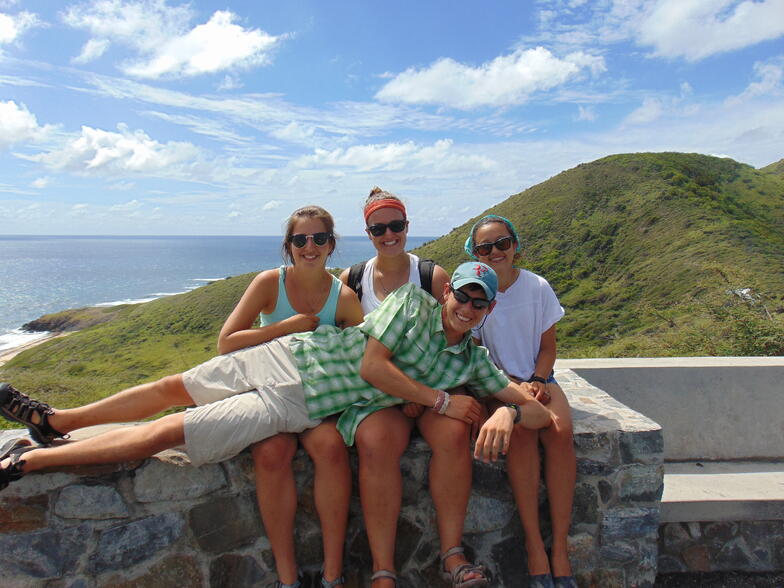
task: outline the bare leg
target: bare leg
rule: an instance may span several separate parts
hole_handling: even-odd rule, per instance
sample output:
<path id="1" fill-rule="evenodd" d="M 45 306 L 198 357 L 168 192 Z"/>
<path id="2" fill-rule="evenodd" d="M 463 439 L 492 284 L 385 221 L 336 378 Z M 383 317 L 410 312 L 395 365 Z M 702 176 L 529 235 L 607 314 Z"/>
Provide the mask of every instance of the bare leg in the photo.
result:
<path id="1" fill-rule="evenodd" d="M 23 470 L 28 472 L 51 467 L 112 463 L 119 463 L 147 458 L 161 451 L 184 443 L 184 413 L 165 416 L 148 424 L 115 430 L 84 440 L 55 447 L 36 449 L 24 454 L 25 464 Z"/>
<path id="2" fill-rule="evenodd" d="M 362 421 L 357 431 L 356 444 L 359 456 L 359 472 L 360 494 L 364 519 L 373 560 L 373 571 L 384 570 L 394 571 L 394 556 L 397 524 L 402 497 L 402 477 L 400 469 L 400 458 L 407 447 L 413 423 L 397 407 L 377 411 Z M 393 586 L 394 582 L 389 578 L 375 581 L 376 586 Z"/>
<path id="3" fill-rule="evenodd" d="M 533 575 L 550 573 L 550 566 L 542 538 L 539 522 L 539 491 L 540 476 L 539 431 L 524 428 L 518 424 L 514 428 L 506 461 L 508 475 L 524 531 L 529 573 Z"/>
<path id="4" fill-rule="evenodd" d="M 297 578 L 297 569 L 294 542 L 294 525 L 297 503 L 297 495 L 291 463 L 297 448 L 296 434 L 282 433 L 254 444 L 251 448 L 256 476 L 256 494 L 260 512 L 274 557 L 278 579 L 285 584 L 293 584 Z"/>
<path id="5" fill-rule="evenodd" d="M 560 418 L 560 426 L 557 431 L 550 428 L 543 429 L 540 433 L 540 438 L 545 450 L 545 479 L 549 502 L 552 527 L 552 541 L 551 562 L 553 576 L 571 576 L 572 572 L 568 557 L 567 541 L 571 518 L 576 479 L 576 461 L 572 430 L 571 411 L 567 400 L 561 388 L 556 384 L 549 384 L 548 388 L 552 399 L 549 406 Z"/>
<path id="6" fill-rule="evenodd" d="M 326 580 L 332 581 L 341 576 L 343 571 L 344 547 L 351 491 L 351 473 L 348 454 L 343 438 L 336 429 L 337 418 L 332 418 L 325 421 L 320 425 L 301 434 L 300 439 L 314 463 L 315 470 L 314 491 L 316 508 L 319 515 L 323 540 L 324 562 L 323 576 Z"/>
<path id="7" fill-rule="evenodd" d="M 439 414 L 428 408 L 416 421 L 423 436 L 432 449 L 429 474 L 430 491 L 435 506 L 442 554 L 452 547 L 461 545 L 465 518 L 471 489 L 472 475 L 472 457 L 470 449 L 470 432 L 468 424 Z M 468 562 L 462 553 L 449 557 L 445 562 L 446 570 L 452 570 L 455 566 Z M 465 575 L 466 580 L 481 576 L 469 573 Z"/>
<path id="8" fill-rule="evenodd" d="M 194 404 L 183 384 L 182 375 L 178 374 L 130 388 L 90 404 L 78 408 L 56 410 L 49 418 L 50 425 L 62 433 L 67 433 L 80 428 L 100 424 L 142 420 L 174 406 L 188 406 Z"/>

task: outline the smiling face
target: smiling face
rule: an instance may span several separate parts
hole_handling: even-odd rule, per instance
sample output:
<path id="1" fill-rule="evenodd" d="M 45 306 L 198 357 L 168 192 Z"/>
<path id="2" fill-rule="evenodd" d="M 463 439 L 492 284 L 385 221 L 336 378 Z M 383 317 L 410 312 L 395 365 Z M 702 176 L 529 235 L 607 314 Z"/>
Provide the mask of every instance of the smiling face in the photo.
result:
<path id="1" fill-rule="evenodd" d="M 506 225 L 502 222 L 491 222 L 478 227 L 474 233 L 473 240 L 475 246 L 480 244 L 493 243 L 502 238 L 507 237 L 512 237 L 511 246 L 503 251 L 494 246 L 491 249 L 486 255 L 482 255 L 474 250 L 478 260 L 490 266 L 498 273 L 503 273 L 511 269 L 514 262 L 517 244 Z"/>
<path id="2" fill-rule="evenodd" d="M 329 256 L 334 248 L 334 239 L 329 239 L 324 245 L 320 246 L 315 243 L 313 238 L 308 238 L 305 244 L 301 249 L 288 242 L 286 244 L 286 248 L 294 265 L 316 265 L 324 267 Z M 302 234 L 307 235 L 312 235 L 321 232 L 328 232 L 327 228 L 322 220 L 317 218 L 299 218 L 292 224 L 291 231 L 292 235 Z"/>
<path id="3" fill-rule="evenodd" d="M 495 305 L 494 300 L 487 309 L 475 309 L 470 299 L 463 303 L 459 302 L 452 291 L 451 287 L 448 282 L 444 288 L 444 304 L 442 310 L 442 320 L 445 334 L 449 343 L 453 344 L 463 338 L 465 334 L 480 323 Z M 487 300 L 484 290 L 478 285 L 469 284 L 460 288 L 459 291 L 471 298 Z"/>
<path id="4" fill-rule="evenodd" d="M 408 229 L 407 225 L 402 232 L 396 233 L 389 228 L 381 235 L 377 237 L 373 236 L 367 229 L 365 230 L 377 251 L 378 255 L 392 257 L 399 255 L 405 251 L 406 239 Z M 373 212 L 367 219 L 367 226 L 383 223 L 388 224 L 393 221 L 405 221 L 405 216 L 403 212 L 394 208 L 382 208 Z"/>

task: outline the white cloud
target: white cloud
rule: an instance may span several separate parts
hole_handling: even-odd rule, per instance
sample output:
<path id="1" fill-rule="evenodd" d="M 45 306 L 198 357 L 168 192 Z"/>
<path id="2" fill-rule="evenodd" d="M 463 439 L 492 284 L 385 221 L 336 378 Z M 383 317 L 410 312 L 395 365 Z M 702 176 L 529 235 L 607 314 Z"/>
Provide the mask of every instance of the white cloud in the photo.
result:
<path id="1" fill-rule="evenodd" d="M 141 202 L 135 199 L 121 204 L 112 205 L 109 209 L 112 212 L 134 213 L 139 211 L 143 206 Z"/>
<path id="2" fill-rule="evenodd" d="M 30 141 L 34 142 L 44 139 L 53 128 L 51 125 L 39 126 L 35 115 L 31 113 L 24 104 L 18 105 L 13 101 L 0 102 L 0 149 L 10 146 L 11 144 Z"/>
<path id="3" fill-rule="evenodd" d="M 70 26 L 87 30 L 97 39 L 111 39 L 119 43 L 127 45 L 144 52 L 154 51 L 169 39 L 185 32 L 187 26 L 194 14 L 188 5 L 168 6 L 164 0 L 125 1 L 121 0 L 93 0 L 69 7 L 63 15 L 64 22 Z"/>
<path id="4" fill-rule="evenodd" d="M 596 119 L 597 115 L 593 106 L 588 106 L 578 105 L 578 111 L 577 120 L 586 121 L 592 121 Z"/>
<path id="5" fill-rule="evenodd" d="M 241 81 L 238 76 L 231 74 L 226 74 L 216 88 L 220 91 L 229 91 L 239 89 L 245 85 Z"/>
<path id="6" fill-rule="evenodd" d="M 13 15 L 4 13 L 0 13 L 0 44 L 11 43 L 19 39 L 25 31 L 36 26 L 40 26 L 41 22 L 35 14 L 28 12 L 23 12 Z"/>
<path id="7" fill-rule="evenodd" d="M 198 158 L 199 152 L 193 144 L 182 142 L 170 142 L 162 144 L 152 139 L 142 130 L 131 131 L 121 123 L 118 127 L 119 133 L 83 126 L 79 136 L 68 141 L 62 148 L 28 157 L 31 160 L 40 162 L 53 169 L 69 171 L 82 174 L 103 174 L 108 175 L 130 173 L 172 175 L 181 167 L 192 163 Z"/>
<path id="8" fill-rule="evenodd" d="M 206 23 L 189 28 L 194 13 L 188 5 L 168 6 L 164 0 L 147 0 L 131 2 L 116 0 L 100 0 L 72 7 L 63 16 L 65 22 L 71 26 L 86 29 L 98 39 L 110 39 L 114 42 L 130 46 L 138 51 L 139 59 L 121 66 L 126 74 L 146 79 L 192 76 L 266 64 L 270 59 L 270 51 L 287 36 L 273 36 L 260 29 L 247 29 L 236 23 L 237 16 L 228 10 L 216 11 Z"/>
<path id="9" fill-rule="evenodd" d="M 278 200 L 270 200 L 263 205 L 262 208 L 263 211 L 269 211 L 279 209 L 283 203 L 282 201 Z"/>
<path id="10" fill-rule="evenodd" d="M 85 43 L 79 56 L 75 57 L 71 62 L 78 64 L 88 63 L 102 56 L 110 46 L 110 42 L 105 39 L 90 39 Z"/>
<path id="11" fill-rule="evenodd" d="M 645 124 L 653 121 L 659 118 L 664 113 L 664 104 L 660 98 L 647 97 L 643 100 L 643 104 L 628 115 L 624 122 L 629 125 Z"/>
<path id="12" fill-rule="evenodd" d="M 766 62 L 758 62 L 754 64 L 754 71 L 757 81 L 751 82 L 742 93 L 736 96 L 729 97 L 725 103 L 732 105 L 740 103 L 759 96 L 778 95 L 782 93 L 784 77 L 784 57 L 780 57 Z"/>
<path id="13" fill-rule="evenodd" d="M 124 68 L 127 74 L 138 77 L 155 79 L 165 75 L 174 76 L 192 76 L 215 72 L 236 67 L 247 67 L 269 63 L 269 52 L 281 39 L 258 29 L 246 30 L 233 22 L 235 16 L 229 11 L 217 11 L 207 23 L 196 27 L 183 36 L 171 39 L 158 49 L 152 58 Z"/>
<path id="14" fill-rule="evenodd" d="M 315 128 L 311 125 L 304 125 L 295 121 L 293 121 L 284 127 L 275 130 L 270 133 L 273 137 L 286 141 L 296 143 L 304 143 L 311 144 L 315 133 Z"/>
<path id="15" fill-rule="evenodd" d="M 500 56 L 475 68 L 444 57 L 423 70 L 410 68 L 398 75 L 384 86 L 374 97 L 384 101 L 423 104 L 437 104 L 463 109 L 469 109 L 481 106 L 506 106 L 524 103 L 532 93 L 548 90 L 566 83 L 586 70 L 596 74 L 606 70 L 604 58 L 581 52 L 570 53 L 561 60 L 544 47 L 532 49 L 519 49 L 508 55 Z"/>
<path id="16" fill-rule="evenodd" d="M 30 186 L 38 189 L 42 189 L 48 186 L 50 179 L 47 177 L 40 177 L 31 182 Z"/>
<path id="17" fill-rule="evenodd" d="M 641 44 L 654 47 L 654 55 L 666 57 L 682 57 L 690 61 L 697 61 L 714 54 L 735 50 L 784 35 L 784 0 L 744 1 L 730 0 L 659 0 L 640 24 L 637 41 Z"/>
<path id="18" fill-rule="evenodd" d="M 429 168 L 438 172 L 454 171 L 461 174 L 494 168 L 495 162 L 483 156 L 458 153 L 453 150 L 453 142 L 448 139 L 442 139 L 429 146 L 419 146 L 413 142 L 361 145 L 331 150 L 318 149 L 311 155 L 305 156 L 293 162 L 294 167 L 313 168 L 350 168 L 361 172 L 376 171 L 410 170 L 420 168 Z"/>
<path id="19" fill-rule="evenodd" d="M 640 46 L 652 48 L 652 56 L 671 58 L 683 58 L 689 61 L 698 61 L 715 54 L 736 50 L 784 36 L 784 0 L 605 0 L 581 5 L 577 10 L 561 2 L 553 9 L 553 2 L 543 1 L 539 16 L 539 33 L 525 38 L 526 42 L 545 42 L 561 48 L 576 48 L 632 41 Z"/>

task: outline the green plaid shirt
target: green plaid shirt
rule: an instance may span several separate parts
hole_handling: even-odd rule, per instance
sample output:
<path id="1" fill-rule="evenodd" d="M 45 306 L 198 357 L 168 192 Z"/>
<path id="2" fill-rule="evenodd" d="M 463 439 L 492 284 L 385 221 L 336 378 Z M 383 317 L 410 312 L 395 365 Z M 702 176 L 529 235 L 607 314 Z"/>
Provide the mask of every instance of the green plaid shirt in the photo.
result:
<path id="1" fill-rule="evenodd" d="M 352 445 L 357 427 L 364 418 L 380 409 L 404 403 L 403 399 L 386 394 L 368 384 L 359 374 L 361 361 L 364 354 L 367 337 L 375 338 L 391 351 L 393 363 L 411 378 L 434 389 L 445 389 L 465 384 L 477 396 L 493 395 L 508 385 L 509 379 L 490 361 L 486 348 L 474 345 L 469 332 L 457 345 L 447 346 L 441 318 L 441 307 L 427 292 L 409 282 L 388 296 L 380 307 L 366 316 L 362 324 L 342 330 L 331 326 L 322 326 L 311 332 L 293 335 L 289 343 L 302 379 L 308 409 L 312 419 L 342 412 L 337 426 L 347 445 Z"/>

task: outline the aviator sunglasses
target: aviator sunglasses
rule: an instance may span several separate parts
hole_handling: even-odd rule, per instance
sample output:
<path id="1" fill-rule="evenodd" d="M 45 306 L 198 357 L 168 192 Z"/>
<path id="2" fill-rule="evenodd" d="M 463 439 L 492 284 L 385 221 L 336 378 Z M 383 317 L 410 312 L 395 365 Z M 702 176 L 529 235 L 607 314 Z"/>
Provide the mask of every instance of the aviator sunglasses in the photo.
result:
<path id="1" fill-rule="evenodd" d="M 499 251 L 505 251 L 509 249 L 514 239 L 510 236 L 505 237 L 502 237 L 493 242 L 489 242 L 477 244 L 474 247 L 474 252 L 479 255 L 485 256 L 490 254 L 494 245 Z"/>
<path id="2" fill-rule="evenodd" d="M 388 227 L 393 233 L 400 233 L 406 228 L 407 222 L 406 220 L 395 220 L 388 223 L 378 223 L 368 226 L 367 229 L 373 236 L 378 237 L 384 235 Z"/>
<path id="3" fill-rule="evenodd" d="M 292 244 L 297 248 L 301 248 L 305 246 L 309 238 L 313 240 L 314 244 L 318 246 L 322 246 L 326 244 L 333 235 L 327 232 L 318 232 L 316 233 L 307 235 L 305 234 L 296 234 L 292 235 L 288 238 L 288 242 Z"/>
<path id="4" fill-rule="evenodd" d="M 472 297 L 457 289 L 449 285 L 456 299 L 460 304 L 464 304 L 470 301 L 471 304 L 474 309 L 481 310 L 487 309 L 491 303 L 491 301 L 483 298 L 478 298 Z"/>

